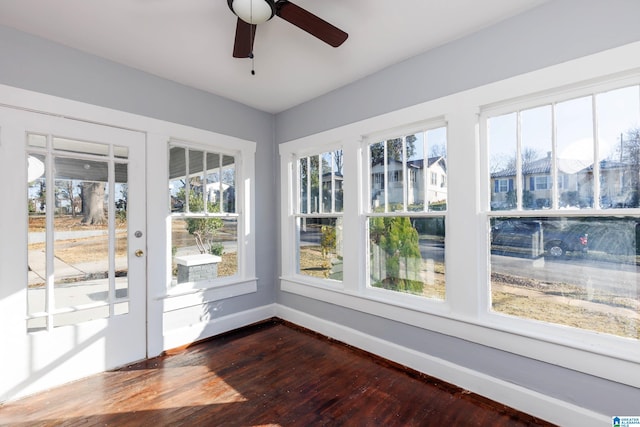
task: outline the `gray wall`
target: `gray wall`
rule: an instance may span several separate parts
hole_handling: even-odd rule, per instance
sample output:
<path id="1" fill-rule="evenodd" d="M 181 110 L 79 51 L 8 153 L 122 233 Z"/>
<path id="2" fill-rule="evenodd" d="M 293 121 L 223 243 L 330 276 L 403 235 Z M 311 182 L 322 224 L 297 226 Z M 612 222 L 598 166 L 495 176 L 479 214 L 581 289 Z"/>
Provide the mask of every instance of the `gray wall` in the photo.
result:
<path id="1" fill-rule="evenodd" d="M 57 44 L 0 25 L 0 83 L 11 86 L 190 126 L 257 142 L 256 167 L 256 211 L 261 223 L 276 224 L 276 185 L 275 181 L 276 149 L 274 142 L 274 116 L 230 100 L 197 90 Z M 277 275 L 274 245 L 277 237 L 275 227 L 256 227 L 258 292 L 225 303 L 225 314 L 260 306 L 271 303 L 275 300 L 275 279 Z"/>
<path id="2" fill-rule="evenodd" d="M 553 0 L 535 9 L 472 35 L 390 67 L 345 87 L 279 114 L 276 118 L 276 141 L 280 143 L 441 97 L 621 45 L 640 40 L 640 0 Z M 605 414 L 636 413 L 639 407 L 640 390 L 634 388 L 440 334 L 430 331 L 280 291 L 278 298 L 280 304 L 449 361 L 584 407 Z"/>
<path id="3" fill-rule="evenodd" d="M 640 0 L 552 0 L 542 6 L 469 36 L 387 68 L 342 88 L 276 115 L 276 141 L 280 143 L 441 97 L 614 47 L 640 40 L 640 26 L 638 22 Z"/>

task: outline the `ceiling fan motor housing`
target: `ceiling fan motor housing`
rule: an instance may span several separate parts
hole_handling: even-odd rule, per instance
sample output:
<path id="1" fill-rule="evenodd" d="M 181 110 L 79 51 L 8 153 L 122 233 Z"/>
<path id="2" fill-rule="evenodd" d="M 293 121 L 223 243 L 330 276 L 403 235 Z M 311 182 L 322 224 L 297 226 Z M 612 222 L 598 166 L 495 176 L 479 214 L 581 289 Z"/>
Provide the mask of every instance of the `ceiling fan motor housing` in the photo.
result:
<path id="1" fill-rule="evenodd" d="M 274 0 L 227 0 L 229 7 L 237 17 L 249 24 L 258 24 L 263 23 L 269 20 L 274 16 L 276 11 Z"/>

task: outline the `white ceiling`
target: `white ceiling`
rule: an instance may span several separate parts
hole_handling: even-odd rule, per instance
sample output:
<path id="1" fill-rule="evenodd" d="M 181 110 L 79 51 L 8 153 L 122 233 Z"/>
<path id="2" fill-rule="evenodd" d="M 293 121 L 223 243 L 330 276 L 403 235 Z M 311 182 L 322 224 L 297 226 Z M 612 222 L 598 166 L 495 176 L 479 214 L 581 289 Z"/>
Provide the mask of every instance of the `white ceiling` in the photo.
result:
<path id="1" fill-rule="evenodd" d="M 292 0 L 295 4 L 330 22 L 349 34 L 347 41 L 340 47 L 334 49 L 278 17 L 258 26 L 254 50 L 256 75 L 251 75 L 251 59 L 233 59 L 232 52 L 236 21 L 225 0 L 0 0 L 0 24 L 43 37 L 179 83 L 213 93 L 271 113 L 277 113 L 331 91 L 391 65 L 484 28 L 541 4 L 543 0 Z"/>

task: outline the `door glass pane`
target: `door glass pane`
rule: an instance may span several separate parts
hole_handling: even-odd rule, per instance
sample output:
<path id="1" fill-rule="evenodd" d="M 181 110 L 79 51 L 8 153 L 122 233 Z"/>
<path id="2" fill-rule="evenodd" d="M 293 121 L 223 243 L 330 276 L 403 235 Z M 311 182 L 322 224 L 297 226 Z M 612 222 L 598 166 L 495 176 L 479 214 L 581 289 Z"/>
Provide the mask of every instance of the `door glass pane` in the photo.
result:
<path id="1" fill-rule="evenodd" d="M 46 156 L 41 154 L 30 154 L 28 158 L 28 264 L 28 315 L 46 312 L 46 259 L 45 255 L 46 233 Z M 32 319 L 28 327 L 33 328 L 41 328 L 46 327 L 46 318 Z"/>
<path id="2" fill-rule="evenodd" d="M 109 158 L 109 145 L 98 144 L 44 136 L 44 144 L 40 143 L 40 136 L 29 135 L 28 141 L 36 141 L 32 146 L 46 149 L 41 153 L 32 152 L 28 156 L 28 212 L 29 216 L 28 253 L 29 272 L 28 279 L 28 319 L 27 326 L 29 331 L 72 324 L 109 316 L 115 313 L 114 301 L 118 301 L 117 314 L 126 314 L 128 310 L 128 234 L 127 230 L 128 186 L 128 164 L 121 160 L 118 164 Z M 46 139 L 50 139 L 57 148 L 65 150 L 65 155 L 57 156 L 58 151 L 47 148 Z M 127 155 L 128 149 L 121 147 L 119 151 L 122 160 Z M 96 154 L 104 155 L 104 160 L 95 159 Z M 46 171 L 46 164 L 52 164 L 52 171 Z"/>
<path id="3" fill-rule="evenodd" d="M 29 134 L 27 140 L 27 144 L 31 147 L 46 148 L 46 143 L 47 139 L 45 135 Z"/>
<path id="4" fill-rule="evenodd" d="M 53 147 L 55 150 L 89 154 L 100 155 L 105 156 L 109 154 L 109 145 L 104 144 L 66 139 L 65 138 L 53 137 Z"/>
<path id="5" fill-rule="evenodd" d="M 127 216 L 128 198 L 128 164 L 115 163 L 115 191 L 114 195 L 115 229 L 115 293 L 114 298 L 119 299 L 128 297 L 128 246 L 128 237 L 127 233 L 128 227 Z"/>
<path id="6" fill-rule="evenodd" d="M 55 308 L 59 309 L 80 306 L 97 302 L 107 302 L 109 294 L 109 244 L 108 221 L 108 162 L 58 157 L 55 161 L 55 187 L 54 236 L 54 294 Z M 79 198 L 79 213 L 70 208 L 70 198 Z M 90 320 L 97 312 L 85 311 L 81 320 Z M 60 320 L 64 325 L 69 320 Z M 70 316 L 60 316 L 65 319 Z"/>

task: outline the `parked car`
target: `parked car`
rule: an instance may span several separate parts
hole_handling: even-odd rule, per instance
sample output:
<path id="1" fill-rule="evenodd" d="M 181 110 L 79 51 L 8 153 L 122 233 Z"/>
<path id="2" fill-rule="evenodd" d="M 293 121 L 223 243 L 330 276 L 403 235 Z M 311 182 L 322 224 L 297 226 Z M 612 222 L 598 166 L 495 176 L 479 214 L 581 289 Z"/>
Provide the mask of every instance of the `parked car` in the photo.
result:
<path id="1" fill-rule="evenodd" d="M 494 219 L 491 231 L 491 247 L 492 253 L 533 257 L 546 256 L 554 258 L 564 257 L 569 253 L 586 253 L 588 249 L 588 234 L 586 230 L 587 225 L 579 221 L 548 219 L 513 219 Z"/>

